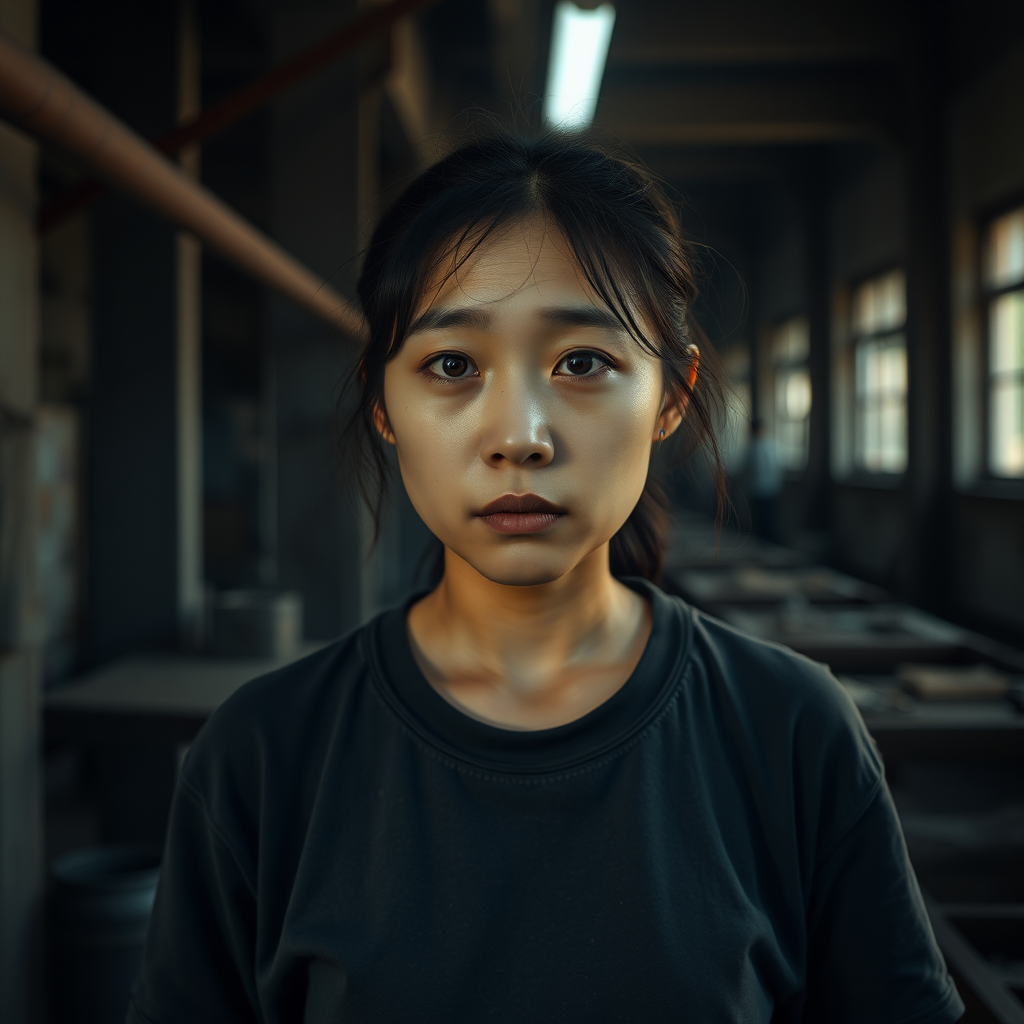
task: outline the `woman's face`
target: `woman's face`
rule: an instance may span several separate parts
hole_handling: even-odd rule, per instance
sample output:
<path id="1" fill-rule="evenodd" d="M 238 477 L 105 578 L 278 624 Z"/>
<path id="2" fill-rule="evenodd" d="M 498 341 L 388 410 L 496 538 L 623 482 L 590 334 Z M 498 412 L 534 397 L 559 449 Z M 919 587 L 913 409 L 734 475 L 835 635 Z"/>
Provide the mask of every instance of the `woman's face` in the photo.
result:
<path id="1" fill-rule="evenodd" d="M 451 550 L 491 581 L 507 585 L 539 585 L 557 580 L 608 543 L 635 507 L 646 481 L 652 443 L 675 429 L 681 417 L 675 404 L 665 400 L 660 361 L 637 346 L 581 275 L 562 236 L 541 218 L 511 226 L 488 239 L 462 268 L 439 287 L 427 288 L 403 347 L 386 367 L 384 386 L 387 426 L 379 419 L 385 437 L 396 445 L 402 477 L 412 504 L 431 531 Z"/>

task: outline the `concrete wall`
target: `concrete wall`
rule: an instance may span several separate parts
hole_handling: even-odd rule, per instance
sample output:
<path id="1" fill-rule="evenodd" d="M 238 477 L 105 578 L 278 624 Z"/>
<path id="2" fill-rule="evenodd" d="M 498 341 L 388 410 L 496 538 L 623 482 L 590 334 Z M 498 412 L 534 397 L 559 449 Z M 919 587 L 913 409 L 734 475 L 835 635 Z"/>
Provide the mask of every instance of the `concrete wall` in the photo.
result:
<path id="1" fill-rule="evenodd" d="M 778 185 L 768 193 L 758 229 L 762 241 L 758 259 L 757 308 L 762 323 L 774 325 L 792 316 L 806 314 L 808 301 L 805 268 L 807 256 L 805 234 L 801 231 L 802 213 L 793 188 Z"/>
<path id="2" fill-rule="evenodd" d="M 7 1024 L 25 1024 L 37 1018 L 39 986 L 39 945 L 43 890 L 41 790 L 40 636 L 39 607 L 34 555 L 35 479 L 34 439 L 38 392 L 39 309 L 38 252 L 35 229 L 37 149 L 32 141 L 0 122 L 0 1019 Z M 33 0 L 0 0 L 0 30 L 28 49 L 36 48 L 36 6 Z"/>
<path id="3" fill-rule="evenodd" d="M 987 218 L 1013 204 L 1024 203 L 1024 46 L 1017 46 L 953 102 L 948 122 L 951 165 L 950 200 L 953 266 L 954 422 L 954 486 L 952 546 L 953 598 L 958 613 L 971 620 L 997 622 L 1009 631 L 1018 630 L 1024 619 L 1024 481 L 986 481 L 982 464 L 984 427 L 981 397 L 985 363 L 985 350 L 977 276 L 977 257 L 981 230 Z"/>
<path id="4" fill-rule="evenodd" d="M 831 204 L 831 261 L 833 277 L 838 282 L 850 282 L 903 263 L 907 248 L 904 162 L 896 148 L 866 147 L 850 147 L 837 150 L 833 163 L 833 190 Z"/>
<path id="5" fill-rule="evenodd" d="M 895 266 L 904 266 L 907 255 L 904 161 L 895 149 L 876 147 L 849 147 L 834 154 L 829 216 L 831 283 L 833 292 L 843 295 L 862 279 Z M 890 588 L 897 582 L 897 563 L 903 538 L 903 506 L 894 487 L 884 482 L 854 481 L 845 469 L 850 463 L 842 440 L 852 428 L 845 421 L 837 424 L 838 441 L 832 456 L 833 558 L 849 572 Z M 852 386 L 849 362 L 836 347 L 831 400 L 841 419 L 850 418 Z M 848 314 L 844 308 L 837 320 L 843 321 Z"/>
<path id="6" fill-rule="evenodd" d="M 276 562 L 272 582 L 281 588 L 299 590 L 304 596 L 306 635 L 315 638 L 333 638 L 362 620 L 362 573 L 366 530 L 348 472 L 335 447 L 335 411 L 339 385 L 352 365 L 355 349 L 346 338 L 274 295 L 268 298 L 269 367 L 267 399 L 276 428 L 275 509 Z M 272 234 L 283 246 L 345 294 L 351 295 L 357 267 L 360 200 L 358 148 L 352 141 L 358 136 L 359 94 L 358 68 L 353 61 L 343 61 L 278 99 L 272 106 L 271 149 Z M 315 42 L 350 17 L 356 4 L 309 1 L 277 4 L 268 28 L 274 63 Z"/>
<path id="7" fill-rule="evenodd" d="M 932 557 L 941 564 L 942 593 L 934 595 L 935 607 L 966 621 L 1010 631 L 1024 619 L 1024 485 L 996 486 L 982 479 L 979 450 L 984 341 L 980 335 L 976 288 L 979 229 L 987 215 L 1024 197 L 1024 51 L 1019 50 L 1004 58 L 951 100 L 946 139 L 949 167 L 949 218 L 946 227 L 953 252 L 949 286 L 952 297 L 954 407 L 940 396 L 928 396 L 943 403 L 939 415 L 952 419 L 955 493 L 949 495 L 948 513 L 932 512 L 941 518 L 941 543 Z M 840 295 L 865 276 L 909 261 L 908 204 L 912 201 L 904 157 L 895 148 L 837 154 L 831 203 L 831 257 L 833 286 Z M 906 566 L 900 569 L 901 551 L 920 527 L 902 496 L 903 486 L 840 478 L 832 481 L 835 560 L 850 571 L 903 593 L 907 589 Z M 775 252 L 783 252 L 787 243 L 783 235 L 775 242 Z"/>

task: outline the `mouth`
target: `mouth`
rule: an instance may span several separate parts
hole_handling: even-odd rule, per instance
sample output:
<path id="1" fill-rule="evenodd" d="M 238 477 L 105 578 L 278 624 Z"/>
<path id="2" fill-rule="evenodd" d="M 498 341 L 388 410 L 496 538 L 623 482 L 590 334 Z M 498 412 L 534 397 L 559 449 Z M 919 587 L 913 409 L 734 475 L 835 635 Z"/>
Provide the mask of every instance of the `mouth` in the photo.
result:
<path id="1" fill-rule="evenodd" d="M 551 527 L 567 514 L 564 509 L 534 494 L 524 495 L 505 495 L 491 502 L 478 512 L 476 516 L 493 529 L 502 534 L 528 534 L 540 532 Z"/>

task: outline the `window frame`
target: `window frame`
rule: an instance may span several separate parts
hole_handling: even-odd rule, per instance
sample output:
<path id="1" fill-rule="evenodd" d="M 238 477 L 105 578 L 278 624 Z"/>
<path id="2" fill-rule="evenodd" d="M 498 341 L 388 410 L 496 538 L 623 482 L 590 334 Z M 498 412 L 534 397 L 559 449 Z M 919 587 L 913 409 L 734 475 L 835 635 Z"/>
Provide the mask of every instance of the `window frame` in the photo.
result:
<path id="1" fill-rule="evenodd" d="M 907 343 L 908 310 L 906 300 L 906 270 L 902 263 L 890 263 L 852 281 L 849 287 L 848 332 L 851 367 L 850 391 L 851 395 L 850 471 L 848 478 L 851 482 L 858 481 L 884 487 L 897 486 L 905 477 L 909 464 L 909 355 Z M 906 459 L 903 468 L 898 470 L 875 469 L 865 465 L 860 461 L 862 450 L 863 412 L 864 404 L 859 386 L 859 358 L 863 343 L 879 341 L 886 338 L 900 339 L 907 361 L 903 399 L 904 441 Z M 870 282 L 880 280 L 897 271 L 901 273 L 904 281 L 903 318 L 897 326 L 890 326 L 861 334 L 855 324 L 857 295 L 861 288 Z"/>
<path id="2" fill-rule="evenodd" d="M 1024 292 L 1024 277 L 1011 284 L 994 287 L 987 282 L 988 245 L 991 231 L 995 223 L 1003 217 L 1018 210 L 1024 211 L 1024 196 L 1017 194 L 1011 202 L 1005 202 L 987 211 L 979 220 L 976 268 L 977 293 L 980 308 L 981 344 L 981 391 L 979 407 L 981 422 L 981 457 L 977 481 L 986 489 L 998 488 L 1024 499 L 1024 475 L 1008 476 L 997 474 L 992 470 L 992 433 L 991 426 L 993 379 L 991 335 L 993 304 L 1001 296 L 1015 292 Z M 1018 371 L 1024 387 L 1024 368 Z"/>

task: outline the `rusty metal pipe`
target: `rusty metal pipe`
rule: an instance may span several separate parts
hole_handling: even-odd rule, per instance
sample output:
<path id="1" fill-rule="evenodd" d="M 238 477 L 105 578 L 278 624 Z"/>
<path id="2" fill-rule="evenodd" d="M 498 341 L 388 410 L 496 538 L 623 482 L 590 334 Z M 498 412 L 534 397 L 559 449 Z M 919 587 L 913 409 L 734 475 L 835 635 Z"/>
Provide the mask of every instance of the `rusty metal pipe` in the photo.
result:
<path id="1" fill-rule="evenodd" d="M 370 8 L 336 31 L 209 106 L 193 117 L 164 133 L 152 142 L 159 152 L 173 156 L 189 145 L 205 141 L 262 107 L 290 88 L 354 50 L 371 38 L 390 29 L 397 21 L 434 4 L 438 0 L 392 0 L 387 4 Z M 92 204 L 103 194 L 103 186 L 94 180 L 86 180 L 65 190 L 43 206 L 39 214 L 38 231 L 43 235 L 67 217 Z"/>
<path id="2" fill-rule="evenodd" d="M 362 339 L 366 324 L 358 311 L 322 280 L 196 182 L 186 177 L 180 170 L 44 60 L 26 51 L 0 32 L 0 113 L 22 130 L 54 144 L 81 160 L 113 187 L 136 198 L 184 230 L 189 231 L 235 265 L 348 334 Z"/>

